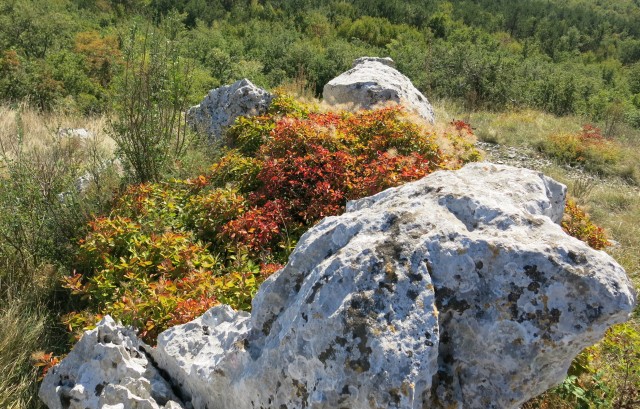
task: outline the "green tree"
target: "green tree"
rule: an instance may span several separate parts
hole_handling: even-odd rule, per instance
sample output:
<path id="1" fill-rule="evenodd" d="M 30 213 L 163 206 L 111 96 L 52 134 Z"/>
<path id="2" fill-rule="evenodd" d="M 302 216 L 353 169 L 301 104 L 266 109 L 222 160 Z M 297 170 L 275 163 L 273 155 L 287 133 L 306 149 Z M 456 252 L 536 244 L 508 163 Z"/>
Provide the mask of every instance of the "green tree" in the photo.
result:
<path id="1" fill-rule="evenodd" d="M 159 180 L 171 159 L 179 158 L 184 151 L 186 139 L 185 135 L 186 129 L 183 113 L 190 93 L 190 64 L 183 55 L 181 39 L 185 36 L 180 15 L 171 14 L 164 19 L 160 28 L 146 24 L 142 30 L 137 23 L 132 26 L 124 44 L 123 53 L 125 67 L 122 75 L 116 83 L 115 92 L 116 103 L 115 107 L 116 119 L 111 122 L 111 133 L 118 146 L 118 151 L 131 175 L 138 182 L 154 181 Z"/>

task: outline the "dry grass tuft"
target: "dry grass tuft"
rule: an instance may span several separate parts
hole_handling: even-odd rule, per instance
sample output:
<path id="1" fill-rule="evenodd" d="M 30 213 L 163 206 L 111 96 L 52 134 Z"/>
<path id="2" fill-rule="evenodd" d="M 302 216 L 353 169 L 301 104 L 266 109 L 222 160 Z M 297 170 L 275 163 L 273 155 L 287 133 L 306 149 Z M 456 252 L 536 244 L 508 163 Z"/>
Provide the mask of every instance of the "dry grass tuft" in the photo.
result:
<path id="1" fill-rule="evenodd" d="M 61 267 L 62 260 L 51 261 L 49 258 L 62 254 L 69 242 L 65 234 L 72 235 L 75 228 L 85 223 L 85 218 L 97 204 L 106 202 L 114 187 L 105 180 L 112 169 L 106 170 L 113 158 L 114 142 L 104 134 L 105 118 L 82 118 L 59 114 L 42 114 L 25 105 L 14 108 L 0 105 L 0 230 L 0 408 L 22 409 L 43 408 L 37 397 L 38 374 L 31 357 L 34 352 L 66 348 L 66 340 L 57 335 L 56 319 L 51 308 L 59 302 L 55 297 L 60 274 L 67 273 Z M 92 171 L 93 181 L 89 189 L 91 196 L 76 194 L 77 178 Z M 86 128 L 93 136 L 87 137 L 61 135 L 59 131 L 66 128 Z M 66 190 L 72 192 L 72 201 L 63 203 L 58 195 Z M 97 199 L 100 188 L 105 197 Z"/>
<path id="2" fill-rule="evenodd" d="M 45 329 L 46 318 L 40 307 L 34 307 L 32 302 L 26 302 L 14 299 L 0 308 L 0 374 L 0 407 L 10 409 L 39 408 L 43 406 L 37 397 L 38 379 L 38 370 L 32 365 L 31 356 L 32 352 L 44 347 Z"/>
<path id="3" fill-rule="evenodd" d="M 5 106 L 0 106 L 0 151 L 7 159 L 16 160 L 20 154 L 27 152 L 46 152 L 54 146 L 63 146 L 66 150 L 83 151 L 85 157 L 98 150 L 111 155 L 115 149 L 115 143 L 105 132 L 107 118 L 103 117 L 84 118 L 80 117 L 53 113 L 43 114 L 24 104 L 16 108 Z M 63 136 L 63 129 L 77 129 L 83 128 L 90 132 L 92 136 L 88 138 L 83 138 L 76 136 Z"/>

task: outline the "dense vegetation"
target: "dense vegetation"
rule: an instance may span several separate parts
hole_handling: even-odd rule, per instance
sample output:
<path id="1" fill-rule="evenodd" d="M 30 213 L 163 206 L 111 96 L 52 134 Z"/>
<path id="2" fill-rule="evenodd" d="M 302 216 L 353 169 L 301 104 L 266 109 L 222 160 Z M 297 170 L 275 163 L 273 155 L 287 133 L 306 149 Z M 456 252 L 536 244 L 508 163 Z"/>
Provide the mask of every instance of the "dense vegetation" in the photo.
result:
<path id="1" fill-rule="evenodd" d="M 111 108 L 111 91 L 123 65 L 123 51 L 133 21 L 159 21 L 177 10 L 188 31 L 168 30 L 167 36 L 182 43 L 182 56 L 189 60 L 195 88 L 194 102 L 206 89 L 244 77 L 269 88 L 303 77 L 318 95 L 327 81 L 350 66 L 354 57 L 365 55 L 390 55 L 419 88 L 432 98 L 457 98 L 471 109 L 486 108 L 494 110 L 518 107 L 533 107 L 555 114 L 581 114 L 609 123 L 604 133 L 610 135 L 621 121 L 640 127 L 640 5 L 632 0 L 602 1 L 579 0 L 514 2 L 501 0 L 320 1 L 284 0 L 182 0 L 178 1 L 106 0 L 92 2 L 81 0 L 1 0 L 0 15 L 0 100 L 16 101 L 26 97 L 45 110 L 59 107 L 89 113 L 103 112 Z"/>
<path id="2" fill-rule="evenodd" d="M 97 317 L 107 314 L 139 328 L 146 342 L 154 343 L 156 335 L 170 326 L 189 321 L 220 302 L 242 309 L 249 309 L 251 300 L 261 282 L 285 263 L 300 236 L 321 218 L 342 213 L 346 201 L 377 193 L 381 190 L 420 178 L 438 169 L 453 169 L 478 156 L 469 128 L 452 126 L 439 135 L 425 131 L 408 121 L 396 107 L 358 114 L 310 112 L 286 97 L 279 97 L 272 105 L 272 113 L 266 116 L 240 120 L 229 132 L 228 150 L 206 173 L 189 179 L 136 185 L 129 188 L 117 199 L 108 216 L 93 220 L 79 247 L 75 274 L 65 278 L 65 286 L 86 300 L 82 311 L 69 313 L 64 320 L 71 330 L 82 330 L 93 325 Z M 444 142 L 455 149 L 443 150 Z"/>
<path id="3" fill-rule="evenodd" d="M 346 200 L 371 194 L 444 168 L 453 169 L 479 157 L 472 145 L 475 131 L 481 140 L 527 149 L 557 164 L 544 170 L 569 185 L 574 198 L 568 205 L 563 227 L 571 234 L 614 254 L 638 284 L 640 258 L 640 198 L 640 5 L 637 1 L 545 0 L 514 1 L 496 0 L 271 0 L 0 0 L 0 341 L 0 408 L 37 408 L 35 364 L 46 368 L 67 352 L 76 334 L 106 312 L 138 328 L 149 343 L 165 327 L 189 320 L 220 301 L 247 310 L 258 285 L 284 262 L 301 234 L 322 217 L 342 212 Z M 182 110 L 201 99 L 208 89 L 246 77 L 261 86 L 303 94 L 307 100 L 320 95 L 323 85 L 362 55 L 391 56 L 416 86 L 437 103 L 440 126 L 424 129 L 394 107 L 361 114 L 329 112 L 281 95 L 266 116 L 238 120 L 227 134 L 224 148 L 212 147 L 184 128 Z M 525 406 L 551 408 L 633 408 L 640 401 L 640 317 L 637 312 L 631 323 L 612 328 L 603 342 L 579 355 L 562 385 Z M 94 138 L 68 137 L 59 131 L 65 127 L 90 127 Z M 76 189 L 78 177 L 89 181 L 87 188 Z M 583 205 L 609 233 L 593 224 Z M 620 245 L 607 247 L 611 237 Z"/>

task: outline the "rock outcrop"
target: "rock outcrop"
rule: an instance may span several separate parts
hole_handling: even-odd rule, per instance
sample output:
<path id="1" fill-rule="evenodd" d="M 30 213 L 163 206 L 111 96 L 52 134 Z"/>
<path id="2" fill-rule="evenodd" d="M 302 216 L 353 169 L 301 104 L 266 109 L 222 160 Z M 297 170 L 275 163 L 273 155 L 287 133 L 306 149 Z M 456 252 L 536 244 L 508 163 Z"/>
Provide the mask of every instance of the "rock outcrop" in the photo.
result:
<path id="1" fill-rule="evenodd" d="M 426 121 L 434 123 L 435 119 L 433 109 L 427 98 L 418 90 L 414 87 L 410 80 L 396 69 L 393 60 L 389 58 L 362 57 L 355 60 L 353 67 L 332 80 L 325 85 L 323 91 L 323 99 L 330 104 L 344 104 L 364 109 L 370 109 L 377 105 L 392 102 L 404 105 L 409 111 L 413 111 Z"/>
<path id="2" fill-rule="evenodd" d="M 50 409 L 100 409 L 109 408 L 132 409 L 180 409 L 184 407 L 175 395 L 170 384 L 154 366 L 146 352 L 152 349 L 137 338 L 134 332 L 115 323 L 110 317 L 105 317 L 94 330 L 87 331 L 65 359 L 57 366 L 49 370 L 41 386 L 39 396 Z"/>
<path id="3" fill-rule="evenodd" d="M 170 329 L 159 336 L 157 348 L 151 353 L 159 366 L 168 373 L 194 408 L 224 409 L 275 408 L 514 408 L 562 380 L 575 354 L 602 337 L 607 326 L 627 320 L 635 302 L 635 293 L 624 271 L 610 256 L 566 235 L 559 225 L 563 212 L 566 187 L 534 171 L 477 162 L 457 171 L 439 171 L 421 180 L 348 204 L 346 214 L 325 219 L 302 236 L 287 265 L 263 284 L 253 302 L 251 315 L 222 306 L 215 307 L 193 322 Z M 44 390 L 61 383 L 45 380 Z"/>
<path id="4" fill-rule="evenodd" d="M 187 112 L 187 123 L 198 131 L 207 134 L 212 142 L 219 142 L 224 131 L 228 126 L 232 125 L 237 117 L 257 115 L 265 113 L 269 107 L 273 98 L 272 94 L 254 85 L 247 79 L 242 79 L 233 84 L 211 90 L 200 104 L 190 108 Z"/>
<path id="5" fill-rule="evenodd" d="M 427 178 L 350 204 L 345 215 L 327 218 L 303 236 L 285 268 L 267 281 L 254 300 L 251 317 L 217 306 L 196 322 L 170 329 L 160 336 L 155 359 L 182 383 L 198 408 L 307 407 L 324 408 L 425 407 L 513 408 L 562 380 L 573 357 L 588 345 L 597 341 L 609 325 L 627 319 L 635 299 L 625 272 L 608 255 L 566 235 L 558 224 L 563 214 L 565 187 L 536 172 L 483 163 L 470 165 L 457 172 L 437 172 Z"/>

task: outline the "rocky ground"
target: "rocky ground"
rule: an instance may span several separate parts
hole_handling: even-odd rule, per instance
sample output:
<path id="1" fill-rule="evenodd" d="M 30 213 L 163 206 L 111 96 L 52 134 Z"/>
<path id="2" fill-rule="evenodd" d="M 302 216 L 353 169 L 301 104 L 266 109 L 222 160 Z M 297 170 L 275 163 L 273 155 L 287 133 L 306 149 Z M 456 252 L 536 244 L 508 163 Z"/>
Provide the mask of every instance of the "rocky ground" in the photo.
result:
<path id="1" fill-rule="evenodd" d="M 520 146 L 517 147 L 478 141 L 475 146 L 485 153 L 484 160 L 492 163 L 508 165 L 521 168 L 526 168 L 547 173 L 550 168 L 557 165 L 553 161 L 546 157 L 540 152 L 530 147 Z M 561 165 L 562 172 L 569 180 L 578 181 L 581 185 L 588 184 L 593 188 L 598 185 L 618 187 L 627 191 L 632 191 L 640 195 L 640 186 L 635 186 L 617 178 L 602 178 L 590 173 L 579 167 L 567 165 Z M 575 195 L 574 191 L 570 193 Z"/>
<path id="2" fill-rule="evenodd" d="M 459 170 L 434 173 L 418 181 L 349 203 L 344 215 L 326 218 L 302 236 L 285 267 L 262 284 L 252 303 L 252 314 L 234 311 L 228 306 L 215 307 L 196 320 L 162 332 L 153 351 L 108 318 L 81 340 L 61 363 L 47 373 L 39 395 L 51 409 L 96 409 L 117 404 L 126 409 L 300 407 L 369 409 L 375 407 L 411 409 L 423 407 L 515 408 L 563 380 L 574 356 L 602 337 L 609 326 L 627 320 L 636 300 L 626 272 L 607 254 L 566 235 L 558 225 L 563 213 L 566 187 L 535 171 L 475 162 Z"/>
<path id="3" fill-rule="evenodd" d="M 540 153 L 533 149 L 525 147 L 515 147 L 479 141 L 475 145 L 485 153 L 485 160 L 490 162 L 535 170 L 542 170 L 552 165 L 552 161 L 546 158 Z"/>

